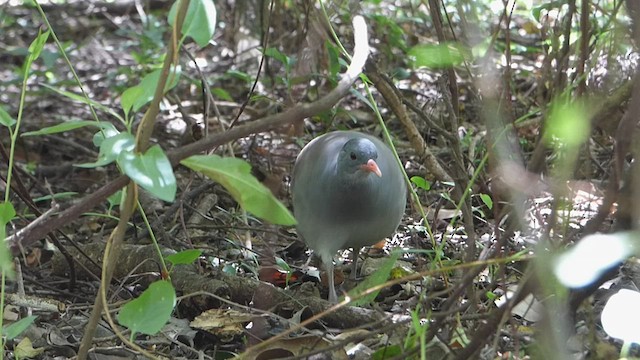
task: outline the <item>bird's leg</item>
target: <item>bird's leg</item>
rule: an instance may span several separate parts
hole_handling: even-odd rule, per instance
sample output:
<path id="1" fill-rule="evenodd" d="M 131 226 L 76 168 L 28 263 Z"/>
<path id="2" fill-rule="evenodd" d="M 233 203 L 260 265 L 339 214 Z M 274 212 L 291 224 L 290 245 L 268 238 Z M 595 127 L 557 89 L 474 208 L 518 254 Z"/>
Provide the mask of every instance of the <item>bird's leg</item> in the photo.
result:
<path id="1" fill-rule="evenodd" d="M 333 260 L 332 256 L 327 256 L 329 257 L 322 256 L 322 261 L 325 267 L 327 273 L 327 277 L 329 290 L 329 296 L 328 300 L 332 303 L 337 303 L 338 301 L 337 293 L 336 293 L 334 281 L 334 269 Z"/>
<path id="2" fill-rule="evenodd" d="M 362 247 L 357 247 L 359 248 L 353 248 L 352 257 L 352 270 L 350 276 L 350 280 L 355 280 L 357 277 L 357 262 L 361 248 Z"/>

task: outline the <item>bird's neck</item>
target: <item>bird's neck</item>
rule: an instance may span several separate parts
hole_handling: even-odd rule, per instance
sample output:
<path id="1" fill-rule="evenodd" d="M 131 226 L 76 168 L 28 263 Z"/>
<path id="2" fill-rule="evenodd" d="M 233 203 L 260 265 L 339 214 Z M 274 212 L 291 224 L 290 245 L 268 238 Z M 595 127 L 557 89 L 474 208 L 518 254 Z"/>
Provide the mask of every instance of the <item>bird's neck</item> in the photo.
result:
<path id="1" fill-rule="evenodd" d="M 336 185 L 346 190 L 360 191 L 367 187 L 371 184 L 370 174 L 361 171 L 357 171 L 353 173 L 346 173 L 341 174 L 336 178 L 341 179 Z"/>

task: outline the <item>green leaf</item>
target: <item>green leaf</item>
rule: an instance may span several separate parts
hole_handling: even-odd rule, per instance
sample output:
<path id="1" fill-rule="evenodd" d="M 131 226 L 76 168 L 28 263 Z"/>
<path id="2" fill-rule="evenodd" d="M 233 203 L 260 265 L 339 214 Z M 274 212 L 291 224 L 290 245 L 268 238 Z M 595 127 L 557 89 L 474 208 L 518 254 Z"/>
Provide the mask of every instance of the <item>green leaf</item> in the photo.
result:
<path id="1" fill-rule="evenodd" d="M 233 97 L 225 90 L 221 88 L 212 88 L 211 91 L 212 95 L 213 95 L 217 98 L 227 101 L 233 101 Z"/>
<path id="2" fill-rule="evenodd" d="M 0 267 L 0 271 L 5 272 L 10 278 L 14 278 L 13 262 L 13 258 L 4 240 L 6 237 L 6 226 L 16 215 L 15 209 L 11 203 L 5 202 L 0 202 Z"/>
<path id="3" fill-rule="evenodd" d="M 334 46 L 332 42 L 326 39 L 325 44 L 325 48 L 327 49 L 327 53 L 329 62 L 328 70 L 331 79 L 335 79 L 340 71 L 339 52 L 336 46 Z"/>
<path id="4" fill-rule="evenodd" d="M 224 274 L 230 275 L 232 276 L 237 274 L 238 273 L 238 269 L 236 264 L 230 263 L 226 263 L 223 268 L 222 271 Z"/>
<path id="5" fill-rule="evenodd" d="M 289 265 L 285 260 L 281 258 L 276 256 L 276 265 L 280 267 L 283 270 L 289 273 L 292 273 L 293 271 L 291 267 Z"/>
<path id="6" fill-rule="evenodd" d="M 122 190 L 118 190 L 118 191 L 107 198 L 107 199 L 109 206 L 110 209 L 116 206 L 119 206 L 122 200 L 123 193 Z"/>
<path id="7" fill-rule="evenodd" d="M 0 108 L 0 125 L 4 125 L 4 126 L 9 128 L 13 126 L 16 122 L 16 121 L 8 112 L 7 113 L 1 105 Z"/>
<path id="8" fill-rule="evenodd" d="M 127 118 L 130 111 L 134 106 L 136 102 L 143 96 L 144 90 L 141 86 L 135 86 L 129 88 L 124 91 L 121 97 L 121 105 L 125 114 L 125 118 Z"/>
<path id="9" fill-rule="evenodd" d="M 431 184 L 427 180 L 422 177 L 418 176 L 414 176 L 409 180 L 413 183 L 418 187 L 423 189 L 426 191 L 430 190 Z"/>
<path id="10" fill-rule="evenodd" d="M 480 193 L 480 197 L 484 204 L 490 209 L 492 209 L 493 205 L 493 202 L 490 195 L 482 193 L 481 195 Z"/>
<path id="11" fill-rule="evenodd" d="M 87 98 L 82 95 L 73 93 L 68 91 L 58 89 L 52 86 L 45 84 L 41 85 L 61 95 L 84 104 L 90 105 L 112 116 L 124 124 L 125 122 L 123 118 L 115 111 L 113 109 L 98 102 Z"/>
<path id="12" fill-rule="evenodd" d="M 28 49 L 29 55 L 28 55 L 24 64 L 23 71 L 25 77 L 28 77 L 28 73 L 31 68 L 32 63 L 39 57 L 49 36 L 50 31 L 41 32 L 41 27 L 38 31 L 38 36 L 33 40 Z"/>
<path id="13" fill-rule="evenodd" d="M 370 288 L 377 286 L 387 281 L 392 270 L 400 255 L 400 251 L 393 251 L 390 255 L 375 272 L 370 275 L 353 289 L 348 293 L 352 298 L 364 292 Z M 374 301 L 379 292 L 378 290 L 352 302 L 351 305 L 356 306 L 361 306 L 366 305 Z"/>
<path id="14" fill-rule="evenodd" d="M 288 209 L 279 201 L 275 197 L 268 188 L 261 183 L 250 173 L 251 167 L 248 163 L 240 159 L 227 157 L 223 158 L 216 155 L 205 156 L 203 155 L 195 155 L 184 160 L 180 163 L 185 166 L 202 173 L 224 186 L 239 204 L 247 211 L 274 224 L 287 225 L 295 225 L 295 219 Z"/>
<path id="15" fill-rule="evenodd" d="M 432 69 L 448 68 L 462 63 L 465 59 L 465 57 L 469 57 L 469 51 L 460 44 L 451 42 L 434 45 L 430 44 L 417 45 L 410 49 L 408 54 L 413 61 L 412 62 L 414 67 L 426 67 Z"/>
<path id="16" fill-rule="evenodd" d="M 575 148 L 581 145 L 588 137 L 590 133 L 590 126 L 589 115 L 586 108 L 577 103 L 564 103 L 560 100 L 553 104 L 548 118 L 546 122 L 547 130 L 545 133 L 545 140 L 551 145 L 558 149 L 565 147 Z"/>
<path id="17" fill-rule="evenodd" d="M 36 131 L 26 132 L 20 136 L 30 136 L 47 135 L 59 133 L 73 130 L 84 127 L 91 126 L 102 128 L 114 127 L 111 123 L 103 122 L 99 122 L 88 120 L 83 121 L 70 121 L 48 127 L 46 127 Z"/>
<path id="18" fill-rule="evenodd" d="M 132 110 L 136 112 L 141 108 L 152 100 L 162 72 L 162 70 L 158 69 L 146 75 L 142 80 L 140 84 L 126 90 L 121 97 L 121 104 L 126 114 Z M 170 90 L 177 85 L 181 72 L 181 67 L 172 67 L 169 76 L 165 85 L 164 93 Z"/>
<path id="19" fill-rule="evenodd" d="M 117 161 L 123 172 L 137 184 L 155 196 L 162 200 L 170 202 L 174 200 L 176 195 L 177 185 L 171 164 L 165 153 L 159 145 L 154 145 L 143 154 L 135 153 L 131 151 L 124 151 L 118 156 Z"/>
<path id="20" fill-rule="evenodd" d="M 8 202 L 0 202 L 0 224 L 5 225 L 9 223 L 16 215 L 15 209 L 14 208 L 12 204 Z M 4 240 L 4 237 L 0 238 Z"/>
<path id="21" fill-rule="evenodd" d="M 374 360 L 383 360 L 392 358 L 398 356 L 402 355 L 404 351 L 400 345 L 388 345 L 381 348 L 373 353 L 371 359 Z"/>
<path id="22" fill-rule="evenodd" d="M 34 198 L 32 202 L 36 203 L 44 201 L 57 200 L 63 200 L 70 199 L 78 194 L 77 192 L 61 192 L 59 193 L 58 193 L 47 195 L 40 197 Z"/>
<path id="23" fill-rule="evenodd" d="M 288 69 L 290 69 L 291 63 L 291 59 L 276 48 L 272 47 L 268 47 L 264 52 L 265 56 L 271 57 L 277 60 L 283 64 Z"/>
<path id="24" fill-rule="evenodd" d="M 113 137 L 121 133 L 117 130 L 113 124 L 105 122 L 101 122 L 101 130 L 94 134 L 92 142 L 96 147 L 100 148 L 104 140 L 108 138 Z"/>
<path id="25" fill-rule="evenodd" d="M 48 30 L 42 33 L 39 28 L 39 33 L 35 40 L 31 43 L 28 49 L 30 56 L 30 58 L 32 61 L 37 59 L 39 57 L 50 34 Z"/>
<path id="26" fill-rule="evenodd" d="M 11 340 L 15 338 L 24 332 L 37 318 L 37 316 L 29 316 L 7 326 L 2 329 L 2 334 L 8 339 L 6 340 Z"/>
<path id="27" fill-rule="evenodd" d="M 202 250 L 198 249 L 188 249 L 190 250 L 185 250 L 177 253 L 166 256 L 165 259 L 173 264 L 173 265 L 190 264 L 194 263 L 198 259 L 202 253 Z"/>
<path id="28" fill-rule="evenodd" d="M 215 32 L 216 18 L 217 14 L 213 0 L 191 0 L 186 14 L 182 28 L 182 32 L 184 36 L 191 37 L 200 47 L 204 47 L 209 43 Z M 180 2 L 176 1 L 172 6 L 168 17 L 168 21 L 173 27 L 177 12 L 177 7 Z"/>
<path id="29" fill-rule="evenodd" d="M 97 162 L 91 163 L 78 164 L 74 166 L 85 168 L 93 168 L 107 165 L 118 159 L 119 156 L 124 153 L 132 153 L 135 148 L 135 139 L 133 135 L 125 132 L 126 133 L 120 133 L 114 136 L 106 138 L 101 144 Z"/>
<path id="30" fill-rule="evenodd" d="M 248 83 L 252 82 L 252 77 L 248 74 L 244 72 L 236 70 L 230 70 L 226 72 L 226 75 L 231 76 L 229 77 L 235 78 Z"/>
<path id="31" fill-rule="evenodd" d="M 175 290 L 171 283 L 167 281 L 161 280 L 153 283 L 137 298 L 123 306 L 117 317 L 120 324 L 127 327 L 134 333 L 141 333 L 149 335 L 153 335 L 160 331 L 165 324 L 167 323 L 176 304 L 176 297 Z"/>

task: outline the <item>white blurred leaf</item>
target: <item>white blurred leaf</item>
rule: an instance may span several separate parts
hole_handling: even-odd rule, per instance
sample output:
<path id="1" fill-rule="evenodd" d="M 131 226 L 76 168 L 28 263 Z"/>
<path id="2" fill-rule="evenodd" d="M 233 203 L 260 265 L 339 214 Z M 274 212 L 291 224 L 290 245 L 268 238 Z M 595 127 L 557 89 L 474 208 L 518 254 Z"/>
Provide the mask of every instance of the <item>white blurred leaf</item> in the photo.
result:
<path id="1" fill-rule="evenodd" d="M 559 281 L 567 287 L 576 288 L 587 286 L 595 280 L 603 273 L 620 262 L 627 258 L 634 253 L 636 239 L 634 239 L 635 233 L 625 232 L 611 234 L 595 234 L 587 236 L 580 241 L 571 249 L 557 257 L 554 263 L 553 270 Z"/>
<path id="2" fill-rule="evenodd" d="M 622 340 L 626 342 L 632 342 L 640 344 L 640 313 L 638 310 L 640 307 L 640 293 L 627 289 L 623 289 L 611 296 L 604 308 L 601 314 L 601 320 L 603 328 L 608 335 Z"/>

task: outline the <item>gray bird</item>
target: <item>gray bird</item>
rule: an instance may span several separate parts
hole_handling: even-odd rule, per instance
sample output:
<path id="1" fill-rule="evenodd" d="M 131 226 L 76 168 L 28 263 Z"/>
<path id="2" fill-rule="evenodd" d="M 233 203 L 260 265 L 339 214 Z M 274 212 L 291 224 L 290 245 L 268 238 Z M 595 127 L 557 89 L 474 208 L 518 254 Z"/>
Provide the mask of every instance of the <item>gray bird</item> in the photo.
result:
<path id="1" fill-rule="evenodd" d="M 333 273 L 333 256 L 339 249 L 354 248 L 354 265 L 361 247 L 373 245 L 393 233 L 399 224 L 405 211 L 406 199 L 406 186 L 403 175 L 390 149 L 378 138 L 355 131 L 335 131 L 318 137 L 305 146 L 297 158 L 293 172 L 292 190 L 294 211 L 298 232 L 307 244 L 321 259 L 327 271 L 329 283 L 329 301 L 337 302 Z"/>

